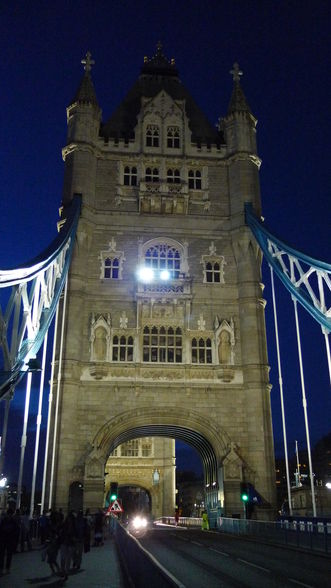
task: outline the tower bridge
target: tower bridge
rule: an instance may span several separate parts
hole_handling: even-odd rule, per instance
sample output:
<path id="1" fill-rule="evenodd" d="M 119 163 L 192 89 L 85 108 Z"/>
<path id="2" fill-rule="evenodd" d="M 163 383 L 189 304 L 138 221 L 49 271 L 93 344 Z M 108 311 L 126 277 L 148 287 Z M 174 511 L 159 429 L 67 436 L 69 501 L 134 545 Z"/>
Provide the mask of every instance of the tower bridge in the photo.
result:
<path id="1" fill-rule="evenodd" d="M 9 293 L 0 314 L 2 363 L 0 375 L 0 393 L 8 411 L 15 388 L 26 372 L 28 381 L 22 439 L 18 495 L 20 501 L 30 390 L 34 361 L 44 342 L 43 359 L 46 355 L 45 336 L 54 317 L 55 322 L 42 503 L 67 509 L 78 482 L 83 489 L 81 506 L 99 509 L 116 475 L 140 479 L 152 496 L 152 513 L 157 516 L 172 513 L 175 505 L 174 460 L 174 439 L 181 439 L 195 448 L 203 460 L 206 507 L 229 516 L 241 511 L 240 486 L 243 481 L 253 485 L 263 500 L 256 517 L 272 518 L 275 504 L 274 456 L 270 404 L 270 390 L 261 271 L 262 254 L 291 295 L 297 312 L 297 301 L 320 323 L 330 371 L 329 351 L 331 266 L 304 255 L 278 240 L 262 224 L 259 182 L 260 161 L 256 145 L 256 121 L 241 86 L 239 65 L 232 67 L 233 87 L 228 110 L 217 128 L 212 127 L 180 80 L 174 60 L 167 60 L 159 45 L 153 58 L 145 58 L 138 79 L 108 121 L 103 121 L 92 79 L 90 54 L 82 61 L 85 73 L 67 110 L 68 134 L 63 153 L 64 164 L 63 213 L 58 237 L 45 253 L 25 266 L 0 272 L 0 287 Z M 129 446 L 134 439 L 155 439 L 150 446 Z M 6 417 L 0 458 L 5 456 Z M 120 458 L 116 453 L 119 446 L 125 447 Z M 304 397 L 304 377 L 301 369 L 301 383 Z M 123 471 L 115 465 L 124 459 Z M 151 473 L 158 472 L 157 485 Z M 301 337 L 297 320 L 298 346 Z M 308 439 L 308 418 L 305 412 Z"/>

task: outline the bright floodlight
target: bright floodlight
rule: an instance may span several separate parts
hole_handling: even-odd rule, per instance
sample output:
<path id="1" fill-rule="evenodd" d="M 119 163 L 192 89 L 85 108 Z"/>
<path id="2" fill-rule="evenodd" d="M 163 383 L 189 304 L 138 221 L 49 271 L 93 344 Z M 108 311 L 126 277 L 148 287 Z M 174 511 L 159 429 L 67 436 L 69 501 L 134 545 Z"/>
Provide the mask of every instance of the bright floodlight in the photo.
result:
<path id="1" fill-rule="evenodd" d="M 5 477 L 1 478 L 0 479 L 0 488 L 4 488 L 7 482 L 7 478 Z"/>
<path id="2" fill-rule="evenodd" d="M 325 485 L 327 488 L 331 490 L 331 482 L 327 482 Z"/>
<path id="3" fill-rule="evenodd" d="M 138 277 L 141 281 L 146 282 L 150 282 L 153 280 L 154 274 L 153 276 L 153 271 L 151 268 L 147 267 L 142 267 L 138 269 Z"/>
<path id="4" fill-rule="evenodd" d="M 160 278 L 163 280 L 169 280 L 170 276 L 170 272 L 167 270 L 162 270 L 160 274 Z"/>

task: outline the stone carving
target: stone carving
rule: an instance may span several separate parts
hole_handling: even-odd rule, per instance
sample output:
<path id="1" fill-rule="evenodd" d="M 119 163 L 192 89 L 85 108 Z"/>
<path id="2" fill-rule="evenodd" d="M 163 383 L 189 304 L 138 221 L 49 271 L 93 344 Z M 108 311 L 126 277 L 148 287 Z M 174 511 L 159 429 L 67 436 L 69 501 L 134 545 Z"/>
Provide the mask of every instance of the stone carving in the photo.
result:
<path id="1" fill-rule="evenodd" d="M 216 247 L 213 241 L 212 241 L 209 247 L 209 251 L 211 256 L 215 255 L 216 253 Z"/>
<path id="2" fill-rule="evenodd" d="M 128 321 L 128 317 L 127 319 L 126 313 L 124 310 L 121 314 L 119 321 L 121 330 L 122 329 L 127 329 Z"/>
<path id="3" fill-rule="evenodd" d="M 198 326 L 198 330 L 200 331 L 204 331 L 205 330 L 206 322 L 204 319 L 203 314 L 200 314 L 200 316 L 197 322 Z"/>
<path id="4" fill-rule="evenodd" d="M 110 312 L 105 315 L 96 315 L 92 312 L 91 319 L 90 350 L 91 360 L 96 361 L 107 361 L 108 357 L 109 346 L 110 340 L 110 331 L 111 321 Z"/>
<path id="5" fill-rule="evenodd" d="M 219 364 L 224 365 L 232 365 L 234 362 L 234 348 L 235 344 L 234 329 L 234 322 L 232 317 L 229 322 L 223 320 L 220 325 L 218 316 L 216 317 L 214 323 L 214 327 L 216 330 L 216 344 L 218 351 L 218 358 Z"/>

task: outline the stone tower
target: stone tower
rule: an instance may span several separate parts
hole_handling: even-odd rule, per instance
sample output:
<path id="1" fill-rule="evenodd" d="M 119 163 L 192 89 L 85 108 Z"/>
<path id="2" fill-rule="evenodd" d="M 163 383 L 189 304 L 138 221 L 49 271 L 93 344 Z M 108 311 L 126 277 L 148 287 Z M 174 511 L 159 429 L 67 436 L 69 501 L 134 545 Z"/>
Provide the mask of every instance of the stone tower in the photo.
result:
<path id="1" fill-rule="evenodd" d="M 158 512 L 167 515 L 173 507 L 173 464 L 169 458 L 175 437 L 195 446 L 204 463 L 206 500 L 209 510 L 220 509 L 227 515 L 242 513 L 240 482 L 251 482 L 263 499 L 263 505 L 256 509 L 256 516 L 263 519 L 274 504 L 274 461 L 263 297 L 260 272 L 261 254 L 244 220 L 244 202 L 251 202 L 256 213 L 260 213 L 259 174 L 260 161 L 256 148 L 256 122 L 240 86 L 240 71 L 236 63 L 233 69 L 233 90 L 227 114 L 216 129 L 211 125 L 181 82 L 174 60 L 168 61 L 159 45 L 153 58 L 145 58 L 139 78 L 109 120 L 103 123 L 91 76 L 92 59 L 87 53 L 83 79 L 67 110 L 68 138 L 63 154 L 65 165 L 63 204 L 67 207 L 76 193 L 82 196 L 82 208 L 75 251 L 69 277 L 64 338 L 54 481 L 54 500 L 57 506 L 67 507 L 70 486 L 81 481 L 84 506 L 95 508 L 103 505 L 106 463 L 120 444 L 143 438 L 166 438 L 170 444 L 164 454 L 164 475 L 169 481 Z"/>

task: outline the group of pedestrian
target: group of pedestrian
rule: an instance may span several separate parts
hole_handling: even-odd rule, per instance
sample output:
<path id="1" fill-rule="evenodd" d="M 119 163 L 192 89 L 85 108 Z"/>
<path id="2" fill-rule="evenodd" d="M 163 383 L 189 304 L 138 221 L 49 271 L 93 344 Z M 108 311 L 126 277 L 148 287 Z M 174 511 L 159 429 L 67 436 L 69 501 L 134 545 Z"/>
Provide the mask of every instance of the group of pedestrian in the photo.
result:
<path id="1" fill-rule="evenodd" d="M 30 529 L 30 518 L 27 510 L 16 509 L 9 507 L 6 513 L 1 516 L 0 523 L 0 575 L 10 572 L 11 563 L 13 554 L 17 552 L 19 546 L 21 552 L 25 552 L 25 545 L 29 551 L 32 549 Z"/>
<path id="2" fill-rule="evenodd" d="M 83 511 L 76 512 L 72 511 L 64 518 L 62 513 L 52 510 L 48 516 L 45 511 L 40 519 L 40 538 L 43 546 L 42 553 L 42 558 L 47 561 L 53 573 L 58 575 L 67 580 L 70 569 L 79 570 L 81 566 L 83 552 L 87 553 L 90 549 L 91 521 L 88 511 L 83 516 Z"/>

